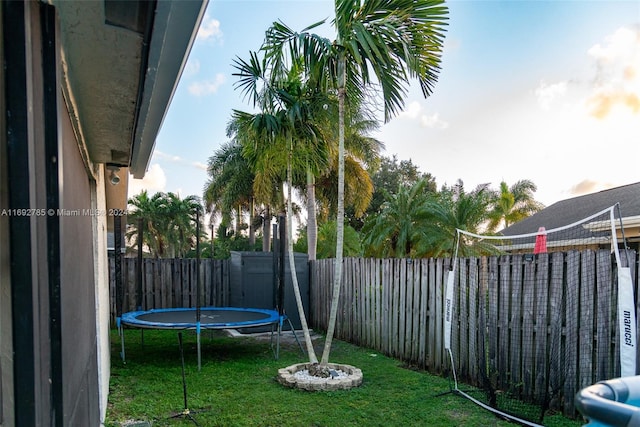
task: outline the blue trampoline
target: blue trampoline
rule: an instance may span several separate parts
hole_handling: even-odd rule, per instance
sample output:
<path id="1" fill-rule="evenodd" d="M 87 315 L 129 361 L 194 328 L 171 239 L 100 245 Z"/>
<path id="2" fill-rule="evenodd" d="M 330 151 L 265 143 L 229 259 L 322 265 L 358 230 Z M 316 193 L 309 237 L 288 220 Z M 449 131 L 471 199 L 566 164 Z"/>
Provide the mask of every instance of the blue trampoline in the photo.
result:
<path id="1" fill-rule="evenodd" d="M 125 351 L 123 326 L 142 329 L 185 330 L 195 330 L 197 339 L 198 365 L 199 370 L 201 365 L 201 356 L 200 335 L 201 329 L 229 329 L 271 326 L 272 348 L 274 331 L 277 331 L 277 341 L 274 353 L 275 358 L 279 358 L 280 336 L 284 322 L 287 321 L 298 345 L 302 352 L 302 347 L 296 335 L 292 324 L 282 308 L 284 300 L 284 245 L 278 244 L 284 235 L 284 226 L 280 226 L 280 239 L 274 239 L 274 263 L 277 267 L 278 272 L 274 277 L 274 285 L 277 296 L 276 306 L 280 309 L 274 310 L 258 308 L 218 307 L 202 307 L 198 306 L 189 308 L 168 308 L 145 310 L 141 310 L 142 302 L 142 245 L 138 245 L 138 262 L 136 274 L 137 301 L 138 311 L 122 313 L 123 290 L 121 281 L 122 277 L 119 255 L 115 257 L 115 270 L 120 273 L 116 275 L 116 322 L 121 340 L 121 357 L 125 362 Z M 114 221 L 115 247 L 115 254 L 121 254 L 121 225 L 119 219 Z M 201 300 L 202 290 L 200 274 L 196 278 L 196 300 L 198 304 Z M 196 231 L 196 236 L 200 236 L 200 209 L 195 211 Z M 196 238 L 196 253 L 198 264 L 200 263 L 200 241 Z M 144 221 L 139 219 L 137 232 L 142 233 L 144 226 Z"/>
<path id="2" fill-rule="evenodd" d="M 218 307 L 205 307 L 203 308 L 175 308 L 155 309 L 123 313 L 118 322 L 121 340 L 121 355 L 123 362 L 125 358 L 124 335 L 121 330 L 122 326 L 127 326 L 142 329 L 187 330 L 195 330 L 197 338 L 198 366 L 201 365 L 200 332 L 203 329 L 227 329 L 261 327 L 271 325 L 272 341 L 275 328 L 277 331 L 277 344 L 274 353 L 276 360 L 279 356 L 280 335 L 284 321 L 288 321 L 293 332 L 293 328 L 287 316 L 274 310 L 255 308 Z"/>
<path id="3" fill-rule="evenodd" d="M 246 328 L 279 324 L 282 318 L 277 311 L 264 309 L 252 308 L 218 307 L 204 307 L 200 309 L 200 319 L 198 323 L 198 308 L 184 308 L 154 309 L 146 311 L 138 311 L 123 313 L 121 323 L 130 327 L 154 329 L 217 329 Z"/>

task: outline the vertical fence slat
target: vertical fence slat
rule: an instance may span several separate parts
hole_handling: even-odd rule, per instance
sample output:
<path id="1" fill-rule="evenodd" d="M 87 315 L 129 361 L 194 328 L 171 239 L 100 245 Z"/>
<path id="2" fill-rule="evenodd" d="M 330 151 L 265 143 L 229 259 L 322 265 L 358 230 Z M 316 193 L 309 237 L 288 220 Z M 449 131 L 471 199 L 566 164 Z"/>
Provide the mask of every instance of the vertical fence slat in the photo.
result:
<path id="1" fill-rule="evenodd" d="M 426 349 L 429 325 L 428 308 L 428 263 L 426 259 L 420 259 L 420 280 L 421 284 L 420 291 L 420 317 L 419 321 L 421 326 L 419 340 L 419 352 L 418 356 L 419 360 L 419 366 L 425 368 L 429 366 L 429 362 Z"/>
<path id="2" fill-rule="evenodd" d="M 579 345 L 578 388 L 580 389 L 593 384 L 594 380 L 593 358 L 594 338 L 594 309 L 595 301 L 597 296 L 594 292 L 595 286 L 595 253 L 590 250 L 582 252 L 581 263 L 581 278 L 580 289 L 579 312 L 580 325 L 579 326 Z"/>
<path id="3" fill-rule="evenodd" d="M 420 322 L 420 290 L 421 286 L 420 279 L 420 260 L 413 260 L 413 279 L 412 283 L 413 291 L 412 299 L 413 303 L 412 310 L 412 320 L 411 347 L 411 361 L 420 363 L 419 352 L 420 330 L 423 326 Z"/>
<path id="4" fill-rule="evenodd" d="M 375 287 L 374 291 L 375 305 L 375 334 L 374 338 L 375 342 L 374 344 L 376 349 L 380 350 L 382 347 L 382 340 L 381 340 L 383 320 L 382 315 L 383 310 L 382 305 L 382 261 L 378 260 L 372 260 L 374 263 L 374 283 Z"/>
<path id="5" fill-rule="evenodd" d="M 436 267 L 435 278 L 436 276 L 435 287 L 436 296 L 435 300 L 436 304 L 435 311 L 436 332 L 435 337 L 435 367 L 437 372 L 442 372 L 444 367 L 443 364 L 443 345 L 444 313 L 444 306 L 443 302 L 444 294 L 443 265 L 442 259 L 438 259 L 436 263 Z"/>
<path id="6" fill-rule="evenodd" d="M 535 262 L 532 258 L 531 260 L 525 260 L 523 284 L 522 317 L 522 373 L 523 377 L 522 398 L 527 399 L 532 399 L 534 372 L 534 353 L 533 336 L 534 320 L 535 284 Z"/>
<path id="7" fill-rule="evenodd" d="M 469 376 L 469 343 L 470 339 L 469 332 L 470 319 L 469 310 L 470 287 L 468 284 L 469 273 L 468 275 L 466 260 L 459 260 L 456 269 L 456 280 L 459 298 L 458 302 L 459 340 L 458 355 L 457 360 L 453 359 L 457 364 L 456 368 L 463 377 Z"/>
<path id="8" fill-rule="evenodd" d="M 510 317 L 509 319 L 510 298 L 511 294 L 510 289 L 510 258 L 505 256 L 500 258 L 499 265 L 499 280 L 500 300 L 498 310 L 498 324 L 499 330 L 498 347 L 499 349 L 497 357 L 498 361 L 497 366 L 497 374 L 498 382 L 497 386 L 502 389 L 508 384 L 509 366 L 509 356 L 510 352 L 509 343 L 509 329 Z"/>
<path id="9" fill-rule="evenodd" d="M 435 267 L 436 263 L 435 259 L 432 258 L 428 260 L 428 274 L 427 278 L 428 282 L 428 317 L 429 315 L 428 326 L 427 353 L 428 367 L 434 370 L 436 369 L 436 351 L 435 347 L 436 343 L 436 333 L 437 327 L 436 320 L 438 316 L 436 300 L 436 290 L 437 286 L 435 278 Z"/>
<path id="10" fill-rule="evenodd" d="M 406 353 L 406 337 L 407 311 L 407 292 L 408 270 L 407 259 L 399 259 L 399 272 L 398 281 L 399 295 L 398 318 L 398 331 L 397 338 L 398 342 L 396 351 L 398 356 L 401 357 Z"/>
<path id="11" fill-rule="evenodd" d="M 548 344 L 548 331 L 549 283 L 549 255 L 545 253 L 538 255 L 536 263 L 535 304 L 535 339 L 534 343 L 535 363 L 535 401 L 540 402 L 544 399 L 547 388 L 546 380 L 548 371 L 547 366 L 547 354 L 549 350 Z"/>
<path id="12" fill-rule="evenodd" d="M 564 253 L 551 253 L 551 276 L 549 286 L 549 357 L 549 373 L 548 386 L 553 397 L 559 396 L 564 385 L 563 372 L 564 361 L 562 357 L 564 353 L 563 348 L 563 320 L 564 316 L 563 293 Z"/>
<path id="13" fill-rule="evenodd" d="M 488 293 L 488 278 L 489 272 L 488 261 L 486 257 L 481 257 L 479 267 L 478 298 L 477 322 L 476 343 L 476 352 L 477 357 L 474 363 L 476 367 L 478 375 L 477 380 L 478 385 L 483 384 L 487 374 L 487 346 L 485 329 L 486 324 Z"/>
<path id="14" fill-rule="evenodd" d="M 597 251 L 597 258 L 596 263 L 597 267 L 596 278 L 597 295 L 596 299 L 597 305 L 597 321 L 595 325 L 597 329 L 596 370 L 596 376 L 595 381 L 605 380 L 613 377 L 611 360 L 614 355 L 611 352 L 611 330 L 613 322 L 611 322 L 611 314 L 614 304 L 612 300 L 612 279 L 611 258 L 610 251 Z"/>
<path id="15" fill-rule="evenodd" d="M 390 311 L 392 298 L 391 293 L 392 265 L 392 259 L 384 259 L 383 264 L 382 298 L 382 317 L 383 321 L 382 326 L 382 351 L 386 354 L 391 354 L 391 347 L 389 343 L 391 331 L 391 315 Z"/>
<path id="16" fill-rule="evenodd" d="M 565 332 L 566 340 L 564 370 L 565 377 L 564 384 L 564 396 L 574 396 L 577 391 L 577 369 L 578 347 L 579 343 L 578 336 L 578 328 L 580 323 L 579 314 L 579 297 L 580 285 L 579 281 L 580 273 L 580 253 L 576 251 L 570 251 L 567 255 L 567 274 L 565 321 Z M 564 401 L 564 414 L 575 414 L 575 408 L 573 399 L 566 398 Z"/>
<path id="17" fill-rule="evenodd" d="M 510 326 L 510 355 L 509 370 L 510 374 L 509 381 L 512 384 L 518 384 L 522 381 L 521 368 L 522 355 L 521 326 L 522 300 L 522 276 L 523 268 L 521 256 L 514 256 L 511 268 L 511 302 L 510 311 L 511 315 Z"/>
<path id="18" fill-rule="evenodd" d="M 480 259 L 476 258 L 470 258 L 468 266 L 469 312 L 468 316 L 469 330 L 469 341 L 468 360 L 467 364 L 469 368 L 469 377 L 473 384 L 477 386 L 478 372 L 478 328 L 478 322 L 480 314 L 480 300 L 482 302 L 480 290 Z"/>

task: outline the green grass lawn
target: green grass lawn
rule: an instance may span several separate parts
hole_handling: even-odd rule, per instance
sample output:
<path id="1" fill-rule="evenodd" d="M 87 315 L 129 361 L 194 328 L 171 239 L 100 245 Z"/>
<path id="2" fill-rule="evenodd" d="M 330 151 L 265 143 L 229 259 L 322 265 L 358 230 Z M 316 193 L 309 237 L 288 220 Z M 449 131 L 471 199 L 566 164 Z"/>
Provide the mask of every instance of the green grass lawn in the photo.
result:
<path id="1" fill-rule="evenodd" d="M 513 426 L 461 397 L 450 394 L 436 396 L 449 390 L 448 379 L 405 368 L 400 362 L 368 349 L 335 340 L 331 358 L 333 362 L 351 364 L 363 370 L 364 380 L 361 387 L 347 391 L 325 392 L 310 392 L 285 388 L 274 381 L 278 368 L 306 361 L 295 344 L 283 344 L 279 360 L 275 360 L 268 341 L 251 338 L 230 338 L 221 333 L 202 332 L 202 370 L 198 372 L 194 333 L 183 332 L 189 410 L 207 409 L 193 415 L 200 426 L 484 426 Z M 153 426 L 194 425 L 187 420 L 169 419 L 171 415 L 182 412 L 184 406 L 181 369 L 177 335 L 176 331 L 145 331 L 143 349 L 140 343 L 140 330 L 126 330 L 127 363 L 123 364 L 119 356 L 120 344 L 117 332 L 112 334 L 112 374 L 106 426 L 118 426 L 132 420 L 149 421 Z M 580 426 L 584 424 L 557 415 L 545 420 L 546 425 L 559 427 Z M 321 350 L 322 340 L 317 340 L 316 349 Z"/>

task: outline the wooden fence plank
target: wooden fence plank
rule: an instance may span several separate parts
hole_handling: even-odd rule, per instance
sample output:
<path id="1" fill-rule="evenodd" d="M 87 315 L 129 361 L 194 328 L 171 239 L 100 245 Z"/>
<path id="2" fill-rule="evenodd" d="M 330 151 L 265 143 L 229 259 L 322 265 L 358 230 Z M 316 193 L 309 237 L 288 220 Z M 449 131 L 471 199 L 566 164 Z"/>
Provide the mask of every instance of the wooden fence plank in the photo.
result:
<path id="1" fill-rule="evenodd" d="M 510 255 L 502 255 L 499 260 L 499 282 L 494 286 L 489 286 L 489 303 L 496 300 L 495 307 L 489 307 L 489 354 L 490 378 L 496 378 L 496 383 L 492 386 L 501 389 L 507 387 L 509 378 L 516 382 L 520 380 L 519 354 L 520 340 L 520 310 L 512 309 L 510 318 L 509 309 L 520 305 L 521 301 L 522 284 L 520 280 L 521 265 L 516 263 L 512 268 Z M 496 319 L 492 319 L 495 315 Z"/>
<path id="2" fill-rule="evenodd" d="M 360 333 L 355 342 L 361 346 L 367 346 L 368 331 L 367 326 L 369 310 L 370 307 L 367 301 L 367 279 L 368 281 L 367 272 L 363 264 L 365 262 L 361 259 L 355 259 L 358 272 L 357 277 L 356 277 L 358 285 L 358 311 L 356 314 L 359 320 L 359 329 Z"/>
<path id="3" fill-rule="evenodd" d="M 476 360 L 475 360 L 478 377 L 476 379 L 476 385 L 484 384 L 487 374 L 487 343 L 485 330 L 487 313 L 488 289 L 488 261 L 486 257 L 481 257 L 479 267 L 478 298 L 477 324 L 476 347 Z"/>
<path id="4" fill-rule="evenodd" d="M 480 309 L 481 304 L 480 283 L 480 259 L 476 258 L 470 258 L 468 266 L 469 312 L 468 316 L 469 340 L 468 360 L 467 364 L 469 369 L 469 378 L 473 385 L 478 385 L 478 362 L 479 358 L 478 353 L 478 332 L 480 329 L 478 325 L 479 316 L 481 316 Z"/>
<path id="5" fill-rule="evenodd" d="M 612 300 L 612 275 L 611 256 L 609 251 L 601 250 L 596 253 L 597 259 L 596 285 L 597 293 L 596 299 L 597 309 L 597 322 L 595 323 L 597 338 L 596 356 L 595 382 L 608 379 L 614 376 L 611 361 L 614 356 L 611 352 L 612 328 L 616 326 L 611 321 L 611 313 L 615 306 Z"/>
<path id="6" fill-rule="evenodd" d="M 444 367 L 443 364 L 443 340 L 444 318 L 444 306 L 443 302 L 444 296 L 444 271 L 442 259 L 436 259 L 435 284 L 435 294 L 436 292 L 435 303 L 436 303 L 434 316 L 435 316 L 436 329 L 435 340 L 435 366 L 436 372 L 443 372 Z"/>
<path id="7" fill-rule="evenodd" d="M 428 314 L 428 263 L 426 259 L 419 260 L 420 266 L 420 283 L 421 283 L 419 296 L 420 302 L 420 309 L 419 320 L 420 328 L 419 332 L 418 355 L 419 367 L 426 368 L 429 364 L 427 357 L 426 346 L 427 348 L 427 337 L 429 325 Z"/>
<path id="8" fill-rule="evenodd" d="M 417 259 L 412 262 L 413 268 L 413 272 L 412 289 L 413 293 L 412 298 L 412 321 L 411 344 L 411 360 L 415 363 L 419 363 L 419 349 L 420 331 L 423 327 L 420 321 L 420 291 L 421 287 L 420 276 L 420 269 L 421 265 L 420 260 Z"/>
<path id="9" fill-rule="evenodd" d="M 470 288 L 468 283 L 469 279 L 469 274 L 467 268 L 467 260 L 462 259 L 457 262 L 456 271 L 455 269 L 457 288 L 459 297 L 458 300 L 459 342 L 458 351 L 454 353 L 454 360 L 457 370 L 461 376 L 466 377 L 470 375 L 469 368 L 469 346 L 471 338 L 469 334 L 470 318 L 469 310 L 470 292 Z"/>
<path id="10" fill-rule="evenodd" d="M 400 315 L 400 299 L 401 277 L 401 264 L 402 260 L 396 258 L 393 263 L 393 268 L 392 291 L 393 293 L 391 314 L 392 318 L 392 332 L 390 336 L 391 351 L 391 355 L 395 357 L 399 354 L 399 333 L 400 327 L 399 323 Z"/>
<path id="11" fill-rule="evenodd" d="M 567 276 L 566 293 L 565 328 L 566 342 L 564 368 L 564 396 L 574 396 L 578 390 L 577 385 L 577 370 L 578 348 L 579 342 L 578 335 L 579 317 L 580 273 L 580 253 L 576 251 L 569 251 L 567 257 L 566 278 Z M 575 414 L 575 408 L 573 400 L 574 399 L 564 399 L 564 414 Z"/>
<path id="12" fill-rule="evenodd" d="M 407 259 L 399 259 L 399 272 L 398 281 L 399 295 L 398 318 L 398 329 L 397 340 L 398 338 L 397 353 L 398 357 L 402 357 L 406 351 L 406 334 L 407 312 L 408 312 L 407 305 L 407 292 L 408 272 Z"/>
<path id="13" fill-rule="evenodd" d="M 578 388 L 581 389 L 594 383 L 595 379 L 593 366 L 594 332 L 594 309 L 596 297 L 595 286 L 596 283 L 595 278 L 596 269 L 595 264 L 595 254 L 592 250 L 582 251 L 581 262 L 581 266 L 579 311 L 579 315 L 578 319 L 579 323 L 578 377 Z"/>
<path id="14" fill-rule="evenodd" d="M 434 371 L 436 371 L 436 342 L 437 320 L 438 314 L 437 310 L 436 293 L 437 283 L 436 285 L 435 275 L 436 263 L 435 259 L 432 258 L 428 260 L 428 313 L 429 319 L 428 326 L 427 355 L 428 367 Z"/>
<path id="15" fill-rule="evenodd" d="M 382 290 L 382 317 L 383 321 L 382 326 L 382 350 L 386 355 L 391 353 L 390 339 L 391 329 L 391 315 L 390 311 L 391 305 L 391 295 L 392 261 L 391 259 L 386 259 L 382 261 L 383 265 Z"/>
<path id="16" fill-rule="evenodd" d="M 383 313 L 382 302 L 382 260 L 374 260 L 375 264 L 374 271 L 374 278 L 375 290 L 374 294 L 375 302 L 375 325 L 374 348 L 380 350 L 382 347 L 382 341 L 381 339 L 383 327 L 382 311 Z"/>
<path id="17" fill-rule="evenodd" d="M 564 257 L 564 253 L 551 253 L 551 274 L 549 286 L 549 371 L 548 386 L 550 390 L 552 398 L 557 398 L 561 393 L 564 383 L 563 372 L 564 361 L 561 356 L 564 354 L 562 341 L 563 329 L 564 308 L 563 303 Z M 562 409 L 560 408 L 551 408 L 554 409 Z"/>
<path id="18" fill-rule="evenodd" d="M 522 372 L 523 380 L 521 398 L 528 400 L 532 398 L 533 394 L 535 363 L 533 338 L 534 332 L 534 304 L 536 296 L 535 293 L 535 260 L 530 258 L 525 260 L 522 295 Z"/>
<path id="19" fill-rule="evenodd" d="M 548 370 L 547 359 L 547 354 L 549 350 L 548 343 L 548 318 L 549 296 L 549 256 L 546 252 L 537 256 L 536 265 L 535 306 L 534 352 L 535 354 L 535 401 L 542 402 L 548 389 L 546 380 Z"/>
<path id="20" fill-rule="evenodd" d="M 511 302 L 510 311 L 511 315 L 510 326 L 510 358 L 509 365 L 510 379 L 509 383 L 514 384 L 519 384 L 522 380 L 521 366 L 522 358 L 522 337 L 521 333 L 522 329 L 521 319 L 522 309 L 522 283 L 523 267 L 520 255 L 513 257 L 511 276 Z"/>

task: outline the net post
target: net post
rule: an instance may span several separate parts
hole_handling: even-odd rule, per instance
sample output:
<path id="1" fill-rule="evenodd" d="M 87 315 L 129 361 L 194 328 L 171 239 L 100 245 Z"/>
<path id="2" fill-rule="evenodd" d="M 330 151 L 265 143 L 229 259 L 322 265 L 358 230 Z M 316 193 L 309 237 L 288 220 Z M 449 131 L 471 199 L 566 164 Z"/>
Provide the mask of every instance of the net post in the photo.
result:
<path id="1" fill-rule="evenodd" d="M 141 217 L 138 220 L 138 247 L 137 256 L 136 279 L 136 306 L 138 311 L 142 310 L 143 295 L 142 294 L 142 274 L 143 252 L 144 221 Z"/>

